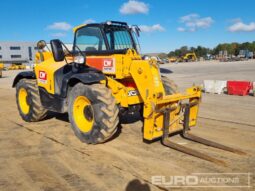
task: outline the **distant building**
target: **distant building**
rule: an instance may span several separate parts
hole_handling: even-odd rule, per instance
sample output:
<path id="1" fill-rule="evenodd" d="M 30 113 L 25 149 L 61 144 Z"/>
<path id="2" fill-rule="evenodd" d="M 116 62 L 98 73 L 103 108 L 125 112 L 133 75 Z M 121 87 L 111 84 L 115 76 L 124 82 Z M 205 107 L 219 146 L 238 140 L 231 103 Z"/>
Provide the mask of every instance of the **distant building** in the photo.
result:
<path id="1" fill-rule="evenodd" d="M 36 43 L 34 42 L 0 42 L 0 62 L 2 62 L 6 64 L 11 63 L 9 64 L 13 63 L 32 64 L 34 61 L 34 56 L 37 50 Z"/>
<path id="2" fill-rule="evenodd" d="M 37 51 L 37 49 L 36 42 L 0 42 L 0 63 L 9 64 L 21 64 L 32 65 L 34 62 L 35 58 L 35 54 Z M 73 44 L 66 44 L 69 49 L 71 49 L 72 45 Z M 50 47 L 49 43 L 48 46 L 49 47 Z"/>

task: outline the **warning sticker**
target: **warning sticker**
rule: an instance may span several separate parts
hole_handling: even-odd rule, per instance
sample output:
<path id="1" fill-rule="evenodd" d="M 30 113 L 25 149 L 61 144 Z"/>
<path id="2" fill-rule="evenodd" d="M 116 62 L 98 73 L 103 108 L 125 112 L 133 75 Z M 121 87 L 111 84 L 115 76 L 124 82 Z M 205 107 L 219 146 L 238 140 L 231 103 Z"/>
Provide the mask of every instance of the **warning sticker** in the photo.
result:
<path id="1" fill-rule="evenodd" d="M 104 59 L 103 62 L 103 72 L 110 73 L 115 73 L 116 69 L 115 68 L 115 59 Z"/>
<path id="2" fill-rule="evenodd" d="M 47 73 L 44 71 L 39 71 L 39 80 L 37 80 L 41 83 L 45 83 L 43 84 L 47 83 Z"/>

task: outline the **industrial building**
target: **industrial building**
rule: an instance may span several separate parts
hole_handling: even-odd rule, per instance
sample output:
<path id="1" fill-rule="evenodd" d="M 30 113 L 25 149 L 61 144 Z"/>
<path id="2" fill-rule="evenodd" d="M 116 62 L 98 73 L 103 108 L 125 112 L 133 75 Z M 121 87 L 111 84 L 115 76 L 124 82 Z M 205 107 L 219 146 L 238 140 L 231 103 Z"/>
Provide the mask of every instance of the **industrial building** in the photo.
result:
<path id="1" fill-rule="evenodd" d="M 36 43 L 34 42 L 0 42 L 0 63 L 9 64 L 24 64 L 28 65 L 33 63 L 34 61 L 35 54 L 37 50 Z"/>
<path id="2" fill-rule="evenodd" d="M 36 42 L 1 42 L 0 40 L 0 63 L 4 63 L 6 67 L 7 66 L 11 64 L 24 64 L 28 66 L 29 66 L 33 65 L 35 58 L 35 54 L 37 51 L 37 49 Z M 73 46 L 70 44 L 66 44 L 68 48 L 71 48 Z M 48 47 L 50 47 L 49 44 Z"/>

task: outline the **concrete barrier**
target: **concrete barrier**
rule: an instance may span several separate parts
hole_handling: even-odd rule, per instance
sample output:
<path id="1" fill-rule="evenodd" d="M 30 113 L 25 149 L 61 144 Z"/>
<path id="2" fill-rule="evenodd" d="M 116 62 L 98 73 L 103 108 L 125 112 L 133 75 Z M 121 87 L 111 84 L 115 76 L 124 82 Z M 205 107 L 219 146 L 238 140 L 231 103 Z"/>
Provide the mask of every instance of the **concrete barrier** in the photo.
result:
<path id="1" fill-rule="evenodd" d="M 224 88 L 228 87 L 227 86 L 227 81 L 215 80 L 204 80 L 204 91 L 207 93 L 213 93 L 220 94 L 224 92 Z"/>

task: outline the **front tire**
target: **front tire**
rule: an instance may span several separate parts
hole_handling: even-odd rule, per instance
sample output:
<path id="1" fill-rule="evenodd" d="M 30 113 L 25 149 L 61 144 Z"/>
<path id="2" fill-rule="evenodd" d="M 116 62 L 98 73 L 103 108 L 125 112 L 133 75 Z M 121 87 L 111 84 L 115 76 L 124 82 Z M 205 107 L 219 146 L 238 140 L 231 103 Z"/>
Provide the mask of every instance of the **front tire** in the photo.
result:
<path id="1" fill-rule="evenodd" d="M 29 122 L 34 122 L 39 121 L 45 118 L 47 114 L 47 110 L 43 107 L 41 103 L 40 98 L 38 87 L 36 83 L 36 80 L 32 79 L 22 79 L 17 83 L 16 88 L 16 101 L 19 113 L 23 120 Z"/>
<path id="2" fill-rule="evenodd" d="M 115 98 L 113 97 L 111 92 L 105 85 L 99 84 L 86 85 L 81 83 L 76 84 L 70 92 L 68 100 L 68 108 L 69 120 L 76 136 L 83 142 L 91 144 L 95 144 L 102 143 L 110 139 L 116 131 L 119 120 L 118 116 L 119 110 L 116 104 Z"/>

